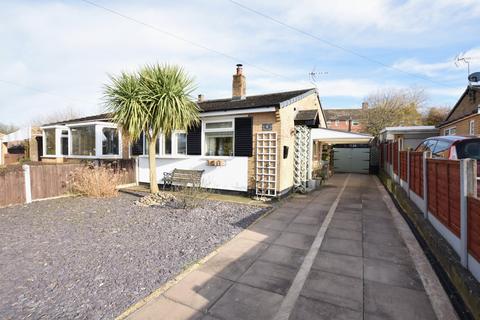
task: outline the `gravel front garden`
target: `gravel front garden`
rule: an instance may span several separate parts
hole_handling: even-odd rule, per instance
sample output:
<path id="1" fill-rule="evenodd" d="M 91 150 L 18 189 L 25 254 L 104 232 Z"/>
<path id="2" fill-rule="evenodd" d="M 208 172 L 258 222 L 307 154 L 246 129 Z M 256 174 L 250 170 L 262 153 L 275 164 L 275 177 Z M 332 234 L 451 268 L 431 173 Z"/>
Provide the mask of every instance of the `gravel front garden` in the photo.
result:
<path id="1" fill-rule="evenodd" d="M 78 198 L 65 198 L 0 209 L 0 319 L 113 319 L 131 305 L 147 295 L 180 272 L 188 265 L 205 256 L 222 243 L 231 238 L 258 218 L 263 210 L 259 207 L 207 200 L 203 200 L 199 207 L 189 210 L 138 206 L 133 203 L 139 198 L 129 194 L 120 194 L 118 198 L 102 199 Z"/>

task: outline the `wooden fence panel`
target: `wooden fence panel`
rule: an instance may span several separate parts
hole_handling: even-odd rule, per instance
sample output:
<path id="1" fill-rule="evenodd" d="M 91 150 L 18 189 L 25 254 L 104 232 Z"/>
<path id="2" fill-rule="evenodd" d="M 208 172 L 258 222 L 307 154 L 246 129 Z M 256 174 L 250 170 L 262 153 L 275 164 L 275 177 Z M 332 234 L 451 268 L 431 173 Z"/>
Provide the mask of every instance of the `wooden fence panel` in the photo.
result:
<path id="1" fill-rule="evenodd" d="M 67 179 L 70 173 L 77 168 L 85 166 L 82 164 L 53 164 L 51 165 L 33 165 L 30 169 L 31 179 L 32 199 L 34 200 L 60 196 L 68 193 Z"/>
<path id="2" fill-rule="evenodd" d="M 408 163 L 407 158 L 408 152 L 406 151 L 400 151 L 400 178 L 404 181 L 408 181 L 407 170 Z"/>
<path id="3" fill-rule="evenodd" d="M 394 142 L 392 147 L 393 149 L 393 171 L 397 176 L 399 171 L 399 166 L 398 149 L 398 142 Z"/>
<path id="4" fill-rule="evenodd" d="M 15 166 L 0 170 L 0 207 L 1 207 L 13 204 L 20 204 L 25 202 L 25 184 L 23 170 L 21 166 Z"/>
<path id="5" fill-rule="evenodd" d="M 410 155 L 410 188 L 414 193 L 423 198 L 423 152 L 410 152 L 409 157 Z"/>
<path id="6" fill-rule="evenodd" d="M 468 197 L 468 225 L 467 223 L 468 229 L 468 251 L 476 260 L 480 262 L 480 198 Z"/>
<path id="7" fill-rule="evenodd" d="M 428 159 L 428 209 L 435 217 L 458 237 L 460 236 L 460 161 L 456 160 L 446 160 Z"/>
<path id="8" fill-rule="evenodd" d="M 385 156 L 385 152 L 384 143 L 380 143 L 379 147 L 380 149 L 380 168 L 383 168 L 384 166 Z"/>

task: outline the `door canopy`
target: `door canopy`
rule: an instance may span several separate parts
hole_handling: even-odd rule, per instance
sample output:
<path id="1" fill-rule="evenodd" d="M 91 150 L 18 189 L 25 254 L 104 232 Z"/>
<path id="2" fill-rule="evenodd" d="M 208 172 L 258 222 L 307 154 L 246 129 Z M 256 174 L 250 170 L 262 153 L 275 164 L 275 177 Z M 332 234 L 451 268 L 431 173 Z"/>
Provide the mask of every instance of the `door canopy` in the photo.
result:
<path id="1" fill-rule="evenodd" d="M 311 131 L 311 136 L 312 140 L 320 141 L 324 143 L 335 144 L 368 144 L 374 138 L 371 136 L 366 134 L 362 134 L 342 131 L 323 128 L 312 128 Z"/>

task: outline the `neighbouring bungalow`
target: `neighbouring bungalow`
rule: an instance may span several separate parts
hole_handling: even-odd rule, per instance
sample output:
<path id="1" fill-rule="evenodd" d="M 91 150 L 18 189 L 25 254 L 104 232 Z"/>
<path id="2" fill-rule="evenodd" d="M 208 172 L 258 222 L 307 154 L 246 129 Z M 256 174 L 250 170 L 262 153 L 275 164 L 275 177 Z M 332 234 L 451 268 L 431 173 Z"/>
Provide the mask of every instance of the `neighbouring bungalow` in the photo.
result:
<path id="1" fill-rule="evenodd" d="M 326 122 L 317 91 L 310 89 L 246 96 L 246 81 L 241 64 L 237 66 L 236 72 L 233 76 L 232 97 L 223 99 L 207 100 L 200 94 L 197 103 L 201 111 L 201 124 L 186 131 L 177 131 L 170 135 L 160 135 L 156 146 L 158 183 L 163 183 L 163 172 L 172 172 L 174 168 L 203 170 L 202 187 L 209 189 L 228 190 L 255 193 L 260 196 L 279 196 L 287 193 L 296 186 L 306 187 L 312 178 L 314 169 L 320 165 L 321 145 L 313 141 L 311 133 L 312 128 L 326 128 Z M 123 139 L 121 129 L 114 124 L 108 114 L 43 125 L 43 160 L 56 162 L 75 161 L 82 159 L 102 159 L 111 160 L 134 157 L 138 158 L 138 181 L 144 183 L 149 183 L 148 149 L 143 136 L 137 141 L 130 143 Z"/>
<path id="2" fill-rule="evenodd" d="M 480 115 L 479 111 L 480 107 L 480 86 L 469 85 L 453 108 L 449 113 L 444 121 L 437 126 L 440 130 L 440 135 L 452 135 L 475 136 L 480 136 Z"/>
<path id="3" fill-rule="evenodd" d="M 41 144 L 42 136 L 40 128 L 32 126 L 27 126 L 8 134 L 0 134 L 0 165 L 14 164 L 19 162 L 20 160 L 39 161 L 41 156 Z"/>

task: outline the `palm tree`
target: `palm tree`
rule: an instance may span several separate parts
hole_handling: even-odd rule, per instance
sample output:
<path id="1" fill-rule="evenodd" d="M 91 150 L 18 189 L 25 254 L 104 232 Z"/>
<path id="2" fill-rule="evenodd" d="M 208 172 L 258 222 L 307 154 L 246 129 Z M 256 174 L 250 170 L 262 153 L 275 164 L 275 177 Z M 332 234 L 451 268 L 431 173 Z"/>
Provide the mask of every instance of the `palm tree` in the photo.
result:
<path id="1" fill-rule="evenodd" d="M 199 122 L 199 109 L 192 99 L 191 94 L 194 89 L 194 81 L 180 66 L 164 64 L 146 65 L 137 73 L 130 73 L 122 72 L 118 77 L 110 76 L 111 82 L 105 86 L 104 95 L 107 111 L 112 114 L 113 121 L 119 125 L 130 141 L 138 140 L 143 131 L 148 143 L 148 151 L 150 175 L 150 191 L 155 194 L 159 191 L 157 182 L 156 167 L 156 141 L 161 133 L 168 135 L 177 130 L 185 130 Z"/>

